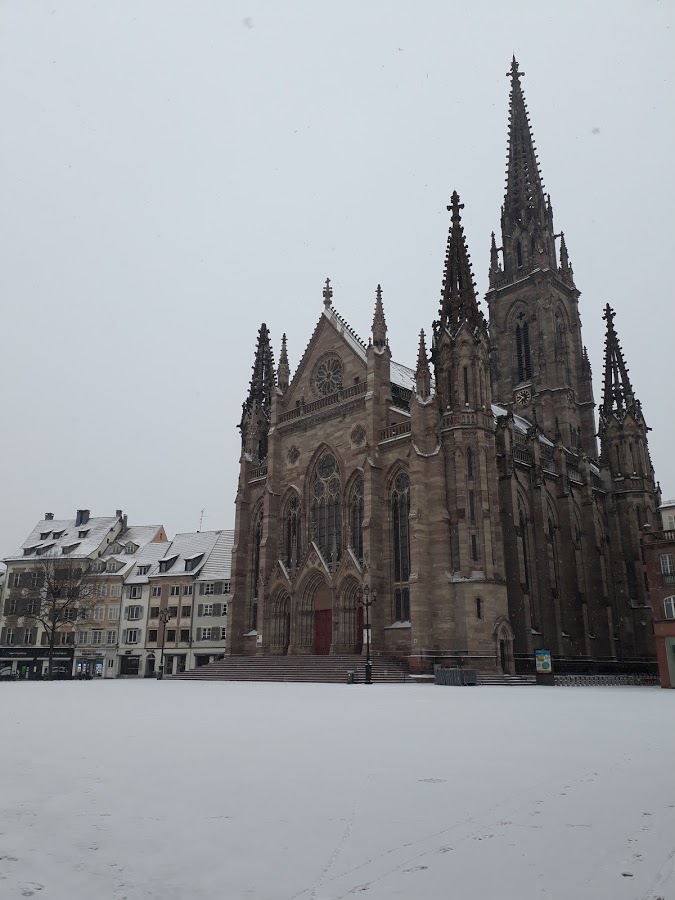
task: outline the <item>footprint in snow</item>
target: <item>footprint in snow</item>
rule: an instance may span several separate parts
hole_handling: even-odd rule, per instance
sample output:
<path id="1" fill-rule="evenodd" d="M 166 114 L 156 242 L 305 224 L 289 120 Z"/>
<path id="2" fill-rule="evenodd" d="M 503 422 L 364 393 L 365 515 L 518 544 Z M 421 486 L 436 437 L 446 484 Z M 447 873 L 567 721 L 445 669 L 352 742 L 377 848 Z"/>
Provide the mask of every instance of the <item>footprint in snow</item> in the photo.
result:
<path id="1" fill-rule="evenodd" d="M 429 867 L 425 865 L 419 865 L 421 866 L 410 867 L 412 868 L 402 870 L 405 873 L 412 873 L 425 870 Z"/>

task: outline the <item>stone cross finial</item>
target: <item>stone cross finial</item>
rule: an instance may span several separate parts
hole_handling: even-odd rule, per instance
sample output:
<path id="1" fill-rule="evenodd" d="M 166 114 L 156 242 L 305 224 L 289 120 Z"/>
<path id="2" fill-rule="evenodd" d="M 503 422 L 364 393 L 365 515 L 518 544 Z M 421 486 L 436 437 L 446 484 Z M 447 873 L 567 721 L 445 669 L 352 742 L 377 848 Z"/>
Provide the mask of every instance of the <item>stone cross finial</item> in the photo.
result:
<path id="1" fill-rule="evenodd" d="M 327 309 L 331 307 L 332 301 L 333 293 L 329 278 L 326 278 L 325 285 L 323 291 L 323 299 L 324 305 Z"/>

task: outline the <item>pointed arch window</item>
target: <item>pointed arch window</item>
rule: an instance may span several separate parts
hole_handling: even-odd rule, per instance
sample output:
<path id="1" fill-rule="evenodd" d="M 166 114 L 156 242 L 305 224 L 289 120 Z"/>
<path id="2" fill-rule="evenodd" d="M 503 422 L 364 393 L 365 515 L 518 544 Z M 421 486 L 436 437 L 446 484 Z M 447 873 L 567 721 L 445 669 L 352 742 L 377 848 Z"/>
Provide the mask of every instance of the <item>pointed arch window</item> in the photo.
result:
<path id="1" fill-rule="evenodd" d="M 391 497 L 392 532 L 394 572 L 394 621 L 410 621 L 410 592 L 409 588 L 410 562 L 409 516 L 410 508 L 410 481 L 408 475 L 401 472 L 395 479 Z"/>
<path id="2" fill-rule="evenodd" d="M 287 505 L 284 520 L 284 562 L 288 568 L 299 567 L 302 556 L 302 534 L 301 505 L 298 497 L 293 497 Z"/>
<path id="3" fill-rule="evenodd" d="M 363 529 L 362 529 L 364 514 L 364 484 L 363 477 L 359 476 L 355 480 L 351 488 L 349 498 L 350 535 L 351 541 L 351 547 L 355 555 L 359 561 L 363 561 Z"/>
<path id="4" fill-rule="evenodd" d="M 523 264 L 522 246 L 521 241 L 516 241 L 516 250 L 517 264 L 518 268 L 522 268 Z"/>
<path id="5" fill-rule="evenodd" d="M 336 460 L 332 454 L 325 454 L 319 461 L 316 471 L 311 494 L 312 534 L 325 560 L 330 562 L 334 549 L 336 554 L 336 560 L 340 559 L 342 549 L 341 484 Z"/>
<path id="6" fill-rule="evenodd" d="M 473 479 L 473 457 L 472 448 L 468 447 L 466 453 L 467 479 Z"/>
<path id="7" fill-rule="evenodd" d="M 263 513 L 261 509 L 256 518 L 253 535 L 252 559 L 251 572 L 251 588 L 250 619 L 249 624 L 252 631 L 257 630 L 258 618 L 258 593 L 260 576 L 261 554 L 261 548 L 263 532 Z"/>
<path id="8" fill-rule="evenodd" d="M 531 352 L 529 329 L 529 324 L 526 319 L 516 326 L 516 347 L 517 379 L 518 383 L 531 379 L 532 375 Z"/>

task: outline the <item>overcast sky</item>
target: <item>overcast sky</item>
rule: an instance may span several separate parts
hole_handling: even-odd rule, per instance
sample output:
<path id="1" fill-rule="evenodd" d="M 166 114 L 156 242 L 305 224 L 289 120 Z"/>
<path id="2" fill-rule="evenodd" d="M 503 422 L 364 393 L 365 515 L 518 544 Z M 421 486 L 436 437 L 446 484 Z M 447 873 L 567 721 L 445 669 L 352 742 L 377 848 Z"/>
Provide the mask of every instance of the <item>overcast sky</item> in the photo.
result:
<path id="1" fill-rule="evenodd" d="M 599 401 L 602 371 L 603 305 L 610 302 L 636 390 L 652 429 L 650 447 L 665 498 L 674 494 L 672 386 L 674 214 L 674 2 L 662 0 L 559 2 L 342 1 L 130 0 L 0 0 L 0 273 L 2 293 L 0 395 L 2 399 L 0 555 L 15 549 L 46 510 L 65 517 L 84 507 L 101 516 L 123 507 L 134 524 L 163 523 L 170 533 L 197 529 L 204 508 L 204 528 L 233 527 L 239 450 L 238 424 L 261 320 L 270 326 L 276 353 L 286 330 L 292 369 L 297 364 L 322 309 L 322 282 L 332 277 L 335 307 L 367 340 L 377 281 L 382 283 L 393 358 L 413 366 L 420 327 L 427 329 L 437 314 L 451 191 L 458 189 L 479 292 L 486 292 L 490 231 L 498 229 L 504 183 L 511 53 L 519 59 L 545 186 L 552 196 L 556 230 L 564 229 L 581 297 L 580 308 Z"/>

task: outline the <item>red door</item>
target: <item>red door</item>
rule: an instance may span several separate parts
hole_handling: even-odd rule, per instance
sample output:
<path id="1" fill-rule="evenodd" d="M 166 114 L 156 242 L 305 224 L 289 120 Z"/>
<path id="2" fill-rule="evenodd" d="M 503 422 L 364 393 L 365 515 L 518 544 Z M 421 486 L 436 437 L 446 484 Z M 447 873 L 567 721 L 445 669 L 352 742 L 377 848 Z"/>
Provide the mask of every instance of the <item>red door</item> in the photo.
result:
<path id="1" fill-rule="evenodd" d="M 329 655 L 332 639 L 332 609 L 325 609 L 314 611 L 314 653 L 317 655 Z"/>

